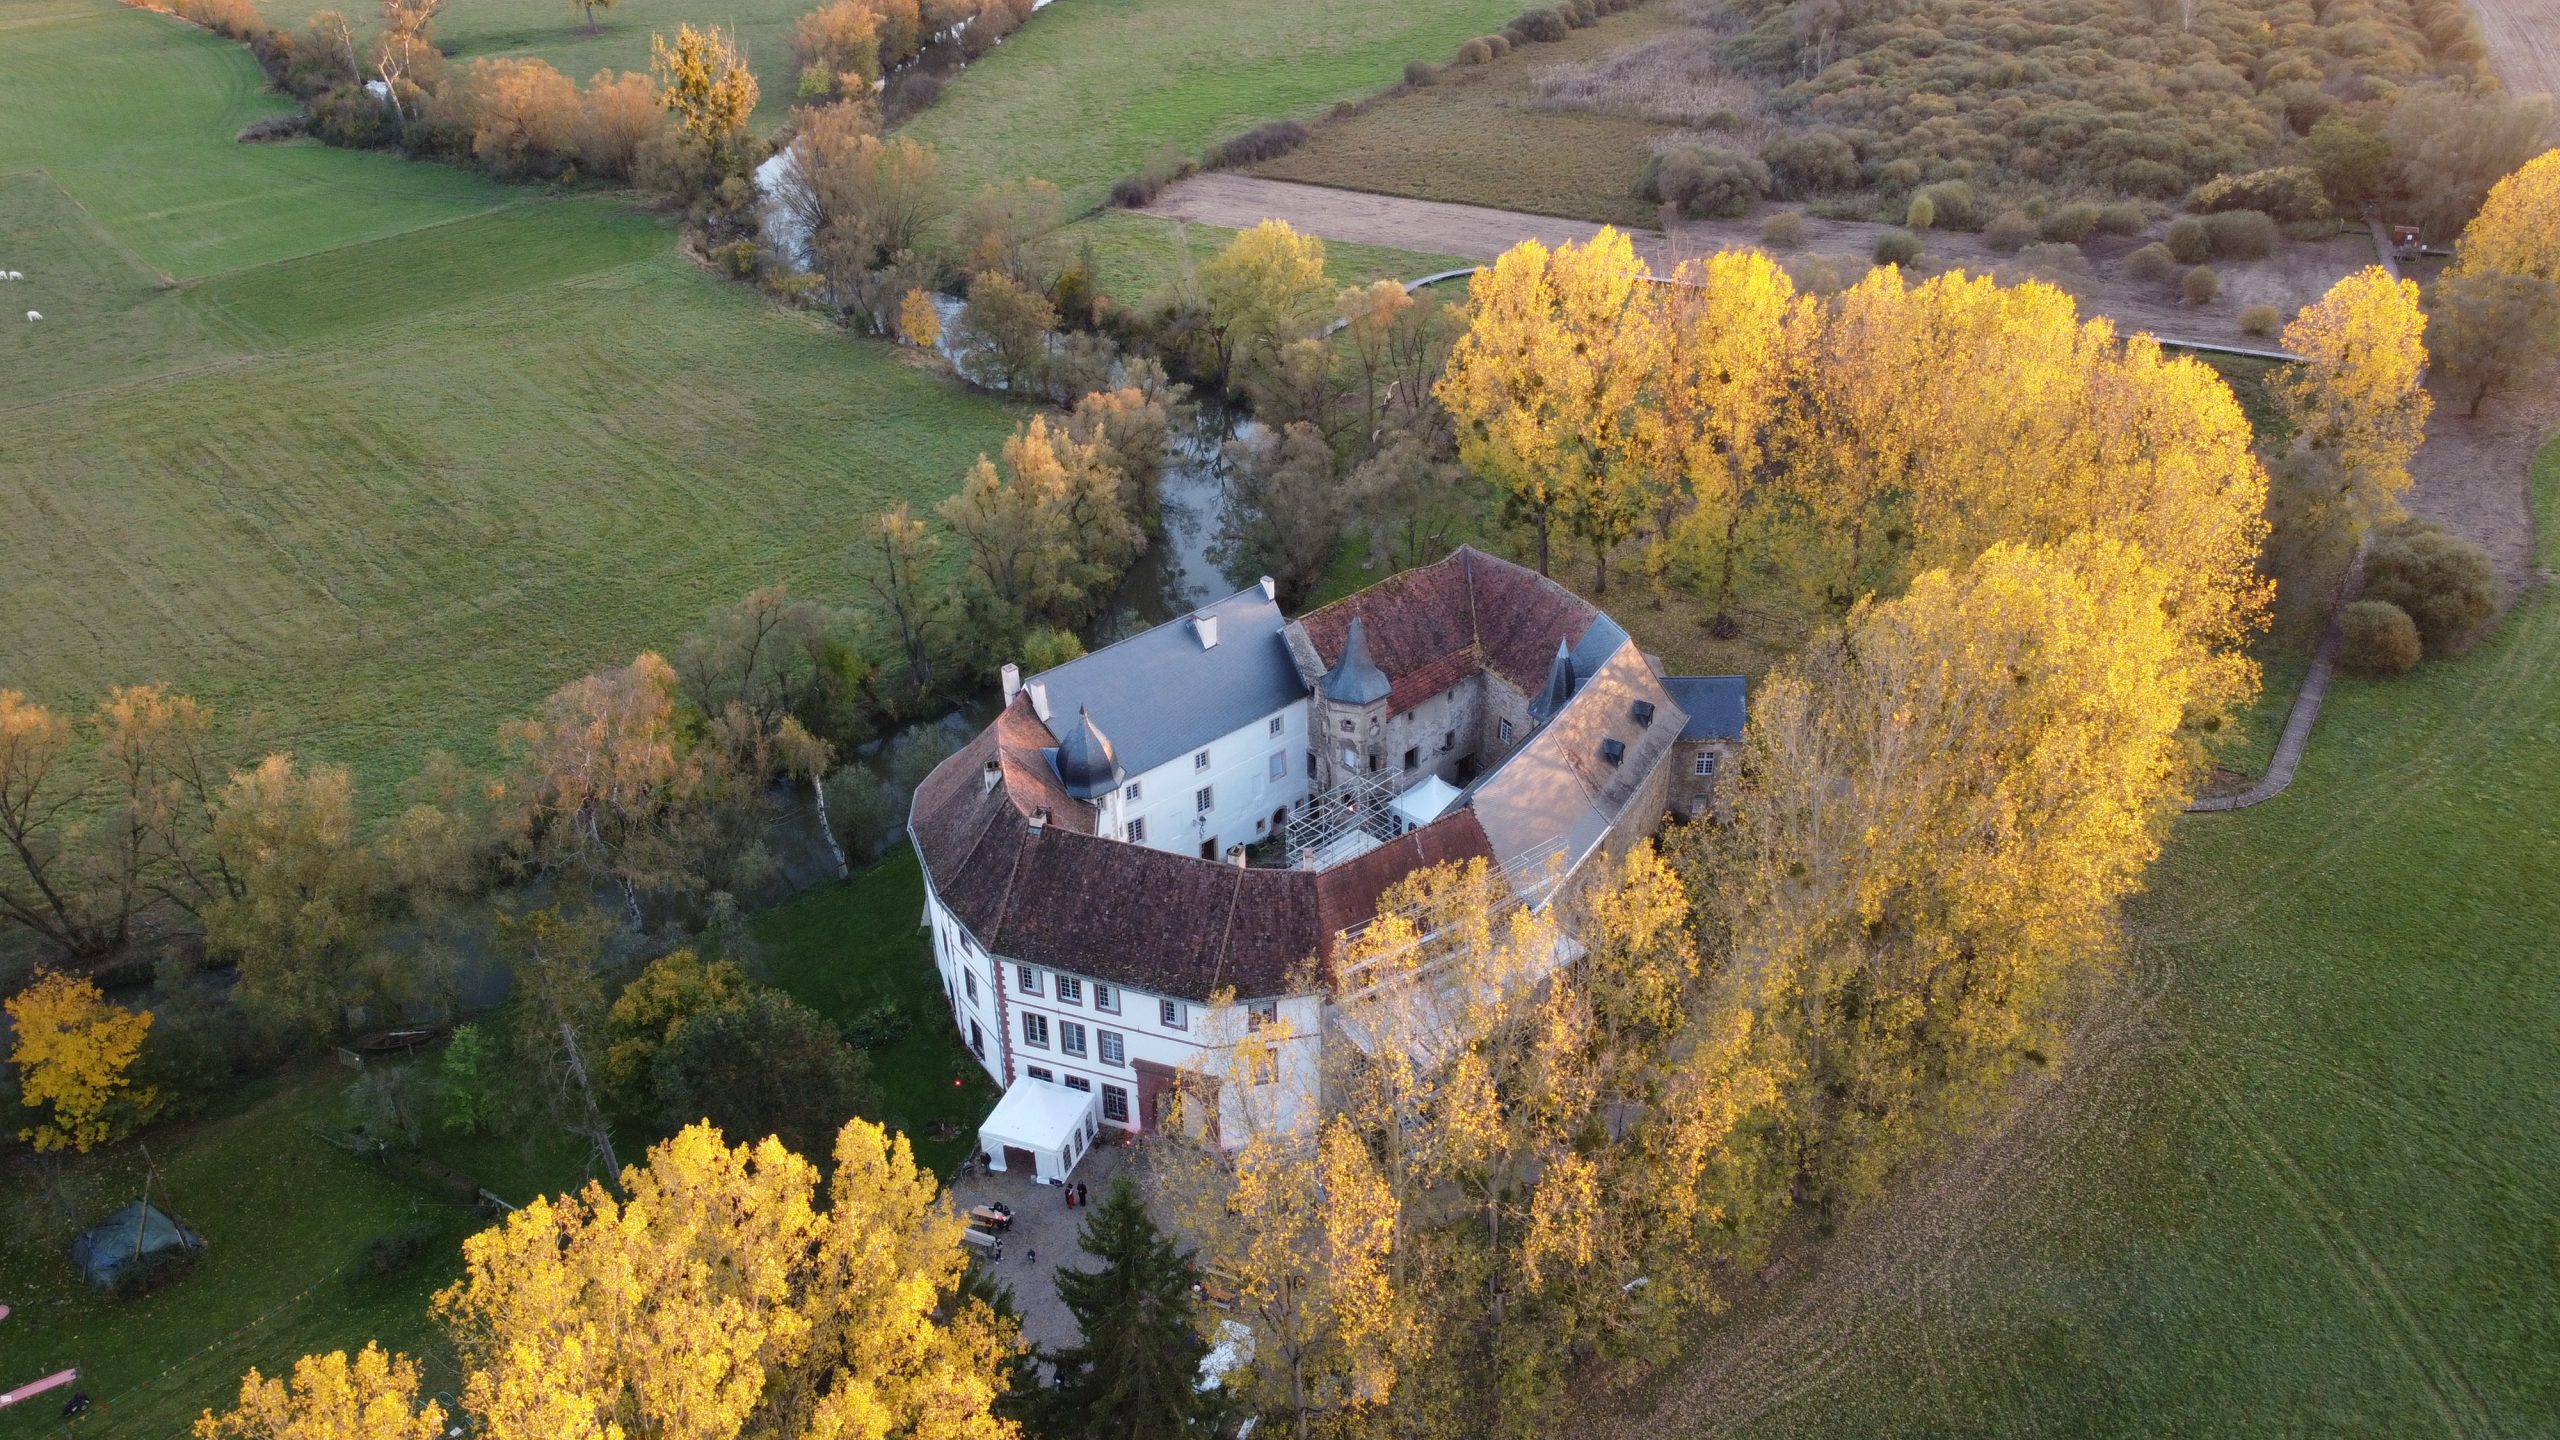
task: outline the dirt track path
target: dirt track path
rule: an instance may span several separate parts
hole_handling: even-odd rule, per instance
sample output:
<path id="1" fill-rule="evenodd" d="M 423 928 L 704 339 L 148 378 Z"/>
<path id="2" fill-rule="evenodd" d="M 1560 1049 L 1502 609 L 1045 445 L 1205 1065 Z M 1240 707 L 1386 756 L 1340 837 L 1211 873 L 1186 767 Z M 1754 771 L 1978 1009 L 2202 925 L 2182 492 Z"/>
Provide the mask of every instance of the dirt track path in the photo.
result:
<path id="1" fill-rule="evenodd" d="M 2472 0 L 2495 72 L 2510 92 L 2519 95 L 2546 93 L 2560 95 L 2560 5 L 2550 0 Z"/>
<path id="2" fill-rule="evenodd" d="M 1324 239 L 1489 260 L 1529 237 L 1549 245 L 1587 240 L 1602 227 L 1594 223 L 1476 206 L 1338 189 L 1226 172 L 1208 172 L 1185 179 L 1164 191 L 1147 212 L 1236 230 L 1274 217 Z M 2271 259 L 2217 263 L 2222 296 L 2208 307 L 2183 305 L 2172 286 L 2132 281 L 2121 274 L 2122 258 L 2150 237 L 2093 236 L 2083 245 L 2088 271 L 2061 282 L 2079 298 L 2083 313 L 2108 315 L 2121 330 L 2234 347 L 2263 347 L 2271 342 L 2240 331 L 2237 317 L 2246 306 L 2267 302 L 2287 316 L 2316 299 L 2341 276 L 2373 262 L 2371 244 L 2352 233 L 2326 242 L 2287 244 Z M 1659 274 L 1686 258 L 1760 244 L 1761 219 L 1683 223 L 1669 232 L 1628 230 L 1640 257 Z M 1900 227 L 1806 217 L 1804 242 L 1782 253 L 1782 259 L 1829 261 L 1838 277 L 1852 282 L 1867 270 L 1878 235 Z M 1927 249 L 1915 275 L 1955 268 L 1983 274 L 2016 264 L 2016 257 L 1993 250 L 1977 235 L 1944 230 L 1927 236 Z"/>

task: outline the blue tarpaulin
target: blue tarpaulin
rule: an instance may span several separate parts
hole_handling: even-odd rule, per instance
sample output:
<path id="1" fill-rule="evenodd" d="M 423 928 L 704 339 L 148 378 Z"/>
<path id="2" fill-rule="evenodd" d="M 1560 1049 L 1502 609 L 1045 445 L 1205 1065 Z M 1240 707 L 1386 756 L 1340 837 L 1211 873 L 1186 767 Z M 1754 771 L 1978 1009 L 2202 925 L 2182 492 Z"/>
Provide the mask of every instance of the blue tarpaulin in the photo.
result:
<path id="1" fill-rule="evenodd" d="M 126 1270 L 139 1262 L 146 1264 L 163 1255 L 199 1251 L 205 1243 L 197 1233 L 185 1229 L 156 1207 L 138 1200 L 82 1233 L 72 1243 L 70 1256 L 75 1269 L 90 1283 L 103 1289 L 114 1287 Z"/>

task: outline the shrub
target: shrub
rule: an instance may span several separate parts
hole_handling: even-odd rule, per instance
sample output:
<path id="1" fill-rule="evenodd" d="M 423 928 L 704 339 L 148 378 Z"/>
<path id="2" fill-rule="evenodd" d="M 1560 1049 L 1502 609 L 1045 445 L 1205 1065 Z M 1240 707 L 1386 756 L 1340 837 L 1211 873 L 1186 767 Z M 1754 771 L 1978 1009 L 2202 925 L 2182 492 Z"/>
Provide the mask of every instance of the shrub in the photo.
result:
<path id="1" fill-rule="evenodd" d="M 1150 203 L 1166 186 L 1194 172 L 1197 167 L 1178 147 L 1168 142 L 1155 153 L 1141 170 L 1115 183 L 1111 199 L 1113 204 L 1125 208 L 1138 208 Z"/>
<path id="2" fill-rule="evenodd" d="M 1565 40 L 1570 28 L 1564 19 L 1553 9 L 1537 9 L 1525 12 L 1508 25 L 1505 32 L 1514 44 L 1549 43 Z"/>
<path id="3" fill-rule="evenodd" d="M 2428 521 L 2410 518 L 2382 528 L 2377 534 L 2366 561 L 2365 597 L 2396 606 L 2410 617 L 2429 651 L 2443 651 L 2460 647 L 2504 603 L 2505 589 L 2484 550 Z"/>
<path id="4" fill-rule="evenodd" d="M 1416 87 L 1426 87 L 1436 84 L 1441 74 L 1441 67 L 1428 61 L 1417 59 L 1408 62 L 1404 70 L 1404 83 Z"/>
<path id="5" fill-rule="evenodd" d="M 1934 204 L 1929 196 L 1922 194 L 1913 196 L 1906 208 L 1905 223 L 1908 228 L 1915 230 L 1926 230 L 1933 226 L 1936 218 Z"/>
<path id="6" fill-rule="evenodd" d="M 2100 206 L 2090 202 L 2074 202 L 2059 207 L 2048 213 L 2040 225 L 2037 233 L 2046 241 L 2061 243 L 2076 243 L 2085 239 L 2096 230 L 2101 214 Z"/>
<path id="7" fill-rule="evenodd" d="M 2364 598 L 2345 607 L 2340 613 L 2341 639 L 2338 661 L 2350 673 L 2373 677 L 2402 675 L 2415 666 L 2423 654 L 2420 634 L 2410 616 L 2393 603 Z"/>
<path id="8" fill-rule="evenodd" d="M 2281 325 L 2282 318 L 2278 308 L 2271 304 L 2257 303 L 2243 308 L 2238 318 L 2239 327 L 2247 334 L 2263 337 L 2274 335 Z"/>
<path id="9" fill-rule="evenodd" d="M 1860 180 L 1856 151 L 1844 137 L 1827 129 L 1780 135 L 1761 149 L 1761 159 L 1768 168 L 1775 193 L 1791 198 L 1854 188 Z"/>
<path id="10" fill-rule="evenodd" d="M 2019 264 L 2040 278 L 2060 282 L 2084 276 L 2089 272 L 2089 264 L 2084 254 L 2076 245 L 2053 242 L 2040 242 L 2024 247 L 2018 257 Z"/>
<path id="11" fill-rule="evenodd" d="M 1591 0 L 1570 0 L 1553 8 L 1555 13 L 1569 28 L 1587 28 L 1597 22 L 1599 12 Z"/>
<path id="12" fill-rule="evenodd" d="M 1804 216 L 1800 212 L 1783 211 L 1767 217 L 1762 226 L 1762 242 L 1772 247 L 1790 248 L 1803 243 L 1807 229 Z"/>
<path id="13" fill-rule="evenodd" d="M 1209 163 L 1212 168 L 1232 168 L 1277 158 L 1296 148 L 1308 138 L 1308 129 L 1303 123 L 1291 120 L 1266 123 L 1229 140 L 1214 148 Z"/>
<path id="14" fill-rule="evenodd" d="M 1701 145 L 1672 147 L 1649 156 L 1638 181 L 1640 197 L 1673 207 L 1687 218 L 1733 218 L 1744 214 L 1768 192 L 1769 172 L 1757 159 Z"/>
<path id="15" fill-rule="evenodd" d="M 2218 176 L 2198 187 L 2188 200 L 2191 210 L 2208 213 L 2249 210 L 2261 211 L 2279 221 L 2322 219 L 2330 213 L 2321 173 L 2308 166 L 2286 166 Z"/>
<path id="16" fill-rule="evenodd" d="M 1456 64 L 1481 65 L 1508 54 L 1511 47 L 1511 40 L 1505 35 L 1492 35 L 1473 38 L 1463 43 L 1456 54 Z"/>
<path id="17" fill-rule="evenodd" d="M 1973 230 L 1979 223 L 1976 199 L 1972 187 L 1964 182 L 1951 180 L 1938 182 L 1921 188 L 1912 198 L 1929 202 L 1937 227 L 1955 230 Z"/>
<path id="18" fill-rule="evenodd" d="M 2171 257 L 2181 264 L 2199 264 L 2211 257 L 2211 245 L 2202 221 L 2194 216 L 2182 216 L 2171 224 L 2163 243 Z"/>
<path id="19" fill-rule="evenodd" d="M 1838 293 L 1845 288 L 1845 282 L 1837 266 L 1829 259 L 1818 256 L 1801 256 L 1784 267 L 1799 292 L 1826 295 Z"/>
<path id="20" fill-rule="evenodd" d="M 1877 263 L 1907 267 L 1915 263 L 1924 251 L 1920 237 L 1908 231 L 1897 230 L 1884 233 L 1876 241 L 1873 254 Z"/>
<path id="21" fill-rule="evenodd" d="M 2143 208 L 2133 201 L 2109 203 L 2100 207 L 2097 228 L 2100 232 L 2120 236 L 2130 236 L 2140 233 L 2146 222 Z"/>
<path id="22" fill-rule="evenodd" d="M 2180 281 L 2180 292 L 2185 303 L 2198 306 L 2209 304 L 2220 296 L 2220 283 L 2217 275 L 2207 266 L 2199 265 L 2189 270 Z"/>
<path id="23" fill-rule="evenodd" d="M 2001 213 L 1988 224 L 1982 233 L 1985 241 L 1991 248 L 2006 253 L 2017 253 L 2039 236 L 2038 224 L 2022 211 L 2012 209 Z"/>
<path id="24" fill-rule="evenodd" d="M 300 113 L 288 113 L 261 118 L 246 125 L 235 136 L 235 142 L 246 144 L 262 143 L 290 139 L 302 133 L 306 127 L 306 117 Z"/>
<path id="25" fill-rule="evenodd" d="M 362 1247 L 361 1262 L 364 1270 L 374 1278 L 387 1278 L 401 1272 L 425 1253 L 435 1236 L 434 1227 L 421 1224 L 372 1237 Z"/>
<path id="26" fill-rule="evenodd" d="M 2153 242 L 2137 249 L 2128 256 L 2124 263 L 2124 272 L 2130 279 L 2152 283 L 2164 282 L 2178 274 L 2179 265 L 2172 251 L 2163 243 Z"/>
<path id="27" fill-rule="evenodd" d="M 2253 210 L 2230 210 L 2201 216 L 2201 223 L 2212 255 L 2217 258 L 2263 258 L 2273 253 L 2279 236 L 2274 220 L 2264 212 Z"/>

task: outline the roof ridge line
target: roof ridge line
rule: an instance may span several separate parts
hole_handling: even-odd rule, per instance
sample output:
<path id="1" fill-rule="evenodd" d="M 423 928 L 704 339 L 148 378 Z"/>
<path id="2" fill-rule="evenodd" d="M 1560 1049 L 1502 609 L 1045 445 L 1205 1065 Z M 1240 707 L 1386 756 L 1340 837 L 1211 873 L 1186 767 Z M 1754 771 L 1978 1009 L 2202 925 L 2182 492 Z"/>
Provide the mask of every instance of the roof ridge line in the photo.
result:
<path id="1" fill-rule="evenodd" d="M 1095 650 L 1090 651 L 1031 676 L 1024 677 L 1025 684 L 1097 656 L 1141 638 L 1158 630 L 1194 618 L 1209 608 L 1261 590 L 1258 582 L 1230 594 L 1210 600 L 1166 621 L 1137 630 Z M 1284 612 L 1281 617 L 1284 625 L 1291 619 Z M 1279 609 L 1276 599 L 1270 599 L 1274 609 Z"/>

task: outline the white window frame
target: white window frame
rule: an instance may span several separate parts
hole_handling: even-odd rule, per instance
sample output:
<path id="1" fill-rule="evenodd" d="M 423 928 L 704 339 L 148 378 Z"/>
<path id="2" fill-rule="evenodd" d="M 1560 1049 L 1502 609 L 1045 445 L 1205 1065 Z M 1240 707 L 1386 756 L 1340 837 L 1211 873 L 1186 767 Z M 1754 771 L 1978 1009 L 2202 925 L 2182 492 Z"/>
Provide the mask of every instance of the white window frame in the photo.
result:
<path id="1" fill-rule="evenodd" d="M 1116 1123 L 1127 1124 L 1131 1121 L 1130 1096 L 1126 1087 L 1106 1083 L 1101 1090 L 1102 1113 L 1105 1119 Z"/>
<path id="2" fill-rule="evenodd" d="M 1057 1002 L 1063 1005 L 1081 1005 L 1083 981 L 1077 977 L 1061 974 L 1056 976 L 1055 995 Z"/>
<path id="3" fill-rule="evenodd" d="M 978 991 L 973 970 L 964 967 L 963 972 L 964 987 L 967 998 L 970 1002 L 976 1002 L 978 998 Z"/>
<path id="4" fill-rule="evenodd" d="M 1211 766 L 1211 750 L 1205 749 L 1196 753 L 1194 757 L 1194 764 L 1195 772 L 1208 770 Z"/>
<path id="5" fill-rule="evenodd" d="M 1141 782 L 1133 781 L 1127 784 L 1124 790 L 1123 797 L 1126 802 L 1138 802 L 1142 797 Z"/>
<path id="6" fill-rule="evenodd" d="M 1121 1032 L 1105 1029 L 1096 1029 L 1096 1046 L 1097 1058 L 1103 1063 L 1115 1066 L 1126 1066 L 1125 1040 Z"/>
<path id="7" fill-rule="evenodd" d="M 1716 774 L 1715 757 L 1712 753 L 1701 753 L 1693 760 L 1693 775 L 1700 777 L 1712 777 Z"/>
<path id="8" fill-rule="evenodd" d="M 1159 998 L 1159 1023 L 1164 1029 L 1187 1030 L 1187 1014 L 1184 1002 L 1170 998 Z"/>
<path id="9" fill-rule="evenodd" d="M 1038 995 L 1042 993 L 1039 973 L 1033 966 L 1017 963 L 1018 990 L 1025 995 Z"/>
<path id="10" fill-rule="evenodd" d="M 1287 778 L 1288 770 L 1286 759 L 1286 750 L 1272 753 L 1268 758 L 1267 765 L 1268 778 L 1272 780 L 1281 780 Z"/>
<path id="11" fill-rule="evenodd" d="M 1045 1066 L 1027 1066 L 1026 1071 L 1027 1078 L 1048 1083 L 1055 1083 L 1054 1071 Z"/>
<path id="12" fill-rule="evenodd" d="M 1142 844 L 1146 842 L 1146 821 L 1144 816 L 1131 818 L 1124 827 L 1124 836 L 1127 843 Z"/>
<path id="13" fill-rule="evenodd" d="M 1503 719 L 1498 722 L 1498 742 L 1506 744 L 1512 742 L 1514 731 L 1512 723 L 1507 719 Z"/>
<path id="14" fill-rule="evenodd" d="M 1060 1053 L 1083 1058 L 1087 1054 L 1086 1027 L 1079 1022 L 1060 1020 L 1057 1029 Z"/>
<path id="15" fill-rule="evenodd" d="M 1091 1093 L 1093 1089 L 1093 1082 L 1085 1076 L 1069 1073 L 1061 1083 L 1069 1090 L 1087 1093 Z M 1086 1136 L 1088 1143 L 1091 1137 Z"/>
<path id="16" fill-rule="evenodd" d="M 1026 1045 L 1034 1048 L 1049 1049 L 1051 1043 L 1049 1017 L 1039 1012 L 1026 1010 L 1022 1014 L 1022 1024 L 1023 1040 Z"/>
<path id="17" fill-rule="evenodd" d="M 1275 737 L 1285 734 L 1285 715 L 1274 715 L 1268 720 L 1267 731 L 1268 735 Z"/>
<path id="18" fill-rule="evenodd" d="M 1116 1014 L 1120 1012 L 1120 1003 L 1117 990 L 1113 986 L 1097 981 L 1094 986 L 1094 1008 L 1099 1012 Z"/>
<path id="19" fill-rule="evenodd" d="M 1212 812 L 1215 808 L 1214 785 L 1200 787 L 1195 796 L 1195 813 L 1204 814 Z"/>

